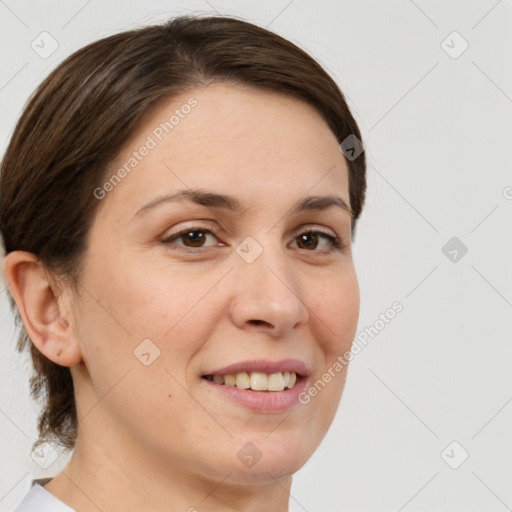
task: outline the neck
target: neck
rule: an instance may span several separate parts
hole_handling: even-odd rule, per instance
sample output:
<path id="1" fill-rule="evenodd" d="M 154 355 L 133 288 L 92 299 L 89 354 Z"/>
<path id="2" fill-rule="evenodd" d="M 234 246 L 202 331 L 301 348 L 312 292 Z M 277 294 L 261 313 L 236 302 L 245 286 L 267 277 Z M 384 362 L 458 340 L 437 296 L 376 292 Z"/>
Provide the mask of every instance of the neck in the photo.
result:
<path id="1" fill-rule="evenodd" d="M 243 511 L 248 512 L 267 510 L 287 512 L 292 479 L 290 475 L 276 480 L 268 473 L 258 476 L 258 482 L 238 481 L 229 473 L 225 475 L 212 473 L 207 475 L 199 471 L 186 461 L 180 461 L 154 453 L 146 446 L 140 446 L 117 428 L 107 423 L 83 421 L 80 426 L 73 454 L 65 469 L 44 487 L 49 492 L 78 512 L 93 511 L 122 510 L 126 512 L 138 511 L 179 510 L 191 512 Z M 98 424 L 102 425 L 102 432 L 96 432 Z"/>

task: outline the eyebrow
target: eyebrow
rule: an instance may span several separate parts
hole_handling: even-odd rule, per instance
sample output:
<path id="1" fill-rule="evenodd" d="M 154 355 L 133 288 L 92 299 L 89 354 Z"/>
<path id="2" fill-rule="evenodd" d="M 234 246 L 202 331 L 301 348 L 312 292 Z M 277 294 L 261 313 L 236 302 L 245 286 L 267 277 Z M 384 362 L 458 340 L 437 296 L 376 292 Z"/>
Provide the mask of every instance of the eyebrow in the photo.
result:
<path id="1" fill-rule="evenodd" d="M 236 198 L 232 196 L 212 192 L 201 189 L 186 189 L 170 194 L 160 196 L 151 201 L 138 210 L 134 216 L 138 216 L 161 204 L 174 201 L 187 200 L 209 208 L 219 208 L 229 210 L 239 214 L 245 213 L 248 209 L 243 207 L 240 201 Z M 296 202 L 289 212 L 289 214 L 295 214 L 306 211 L 323 210 L 333 206 L 339 208 L 349 213 L 352 218 L 353 213 L 350 207 L 343 198 L 333 195 L 327 195 L 323 196 L 308 196 Z"/>

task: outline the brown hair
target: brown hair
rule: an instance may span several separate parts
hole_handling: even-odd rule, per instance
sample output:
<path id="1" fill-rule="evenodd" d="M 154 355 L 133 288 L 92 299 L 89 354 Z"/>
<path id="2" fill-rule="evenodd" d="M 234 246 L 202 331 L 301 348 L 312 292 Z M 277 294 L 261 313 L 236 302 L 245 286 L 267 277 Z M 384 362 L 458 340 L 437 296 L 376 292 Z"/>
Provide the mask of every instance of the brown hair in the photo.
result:
<path id="1" fill-rule="evenodd" d="M 293 96 L 311 105 L 320 113 L 340 143 L 350 136 L 362 137 L 342 93 L 332 79 L 312 57 L 287 40 L 269 31 L 237 18 L 220 17 L 180 16 L 165 23 L 123 32 L 94 42 L 72 54 L 45 79 L 30 98 L 17 124 L 2 162 L 0 178 L 0 230 L 6 254 L 16 250 L 32 252 L 51 273 L 66 280 L 78 297 L 81 268 L 86 249 L 86 238 L 99 202 L 93 192 L 107 177 L 109 165 L 138 126 L 144 113 L 161 98 L 174 96 L 194 87 L 216 82 L 227 82 L 257 87 Z M 9 294 L 10 303 L 20 330 L 17 348 L 21 351 L 29 345 L 35 373 L 31 380 L 32 397 L 45 401 L 38 425 L 39 439 L 34 445 L 53 440 L 70 449 L 76 440 L 77 419 L 70 368 L 55 364 L 40 353 L 30 341 L 24 329 L 13 299 Z M 353 212 L 352 234 L 363 206 L 366 186 L 365 152 L 348 162 L 350 206 Z"/>

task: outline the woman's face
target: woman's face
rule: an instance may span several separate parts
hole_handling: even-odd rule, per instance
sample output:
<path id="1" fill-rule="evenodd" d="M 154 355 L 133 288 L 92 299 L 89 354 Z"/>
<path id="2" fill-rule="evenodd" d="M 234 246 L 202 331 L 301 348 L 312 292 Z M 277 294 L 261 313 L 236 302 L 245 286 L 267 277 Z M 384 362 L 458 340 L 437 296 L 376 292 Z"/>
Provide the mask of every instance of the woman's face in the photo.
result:
<path id="1" fill-rule="evenodd" d="M 292 474 L 306 462 L 323 438 L 335 414 L 344 385 L 345 371 L 332 372 L 334 362 L 349 349 L 355 334 L 359 308 L 358 287 L 351 254 L 351 215 L 341 204 L 349 205 L 348 168 L 332 132 L 314 109 L 296 99 L 271 92 L 216 83 L 163 102 L 151 110 L 108 174 L 122 177 L 96 191 L 100 205 L 92 225 L 81 283 L 83 300 L 75 305 L 75 332 L 84 362 L 72 368 L 77 397 L 80 436 L 90 436 L 97 443 L 119 444 L 127 454 L 153 459 L 153 464 L 172 465 L 208 478 L 227 477 L 234 481 L 263 481 Z M 295 385 L 282 391 L 239 389 L 222 383 L 221 375 L 247 372 L 255 387 L 279 389 L 293 368 L 299 375 Z M 334 376 L 306 405 L 296 396 L 320 379 L 329 368 Z M 309 198 L 338 198 L 338 205 L 313 200 Z M 233 378 L 242 387 L 248 386 L 244 375 Z M 328 237 L 339 238 L 343 247 L 337 248 Z M 148 205 L 167 195 L 175 198 Z"/>

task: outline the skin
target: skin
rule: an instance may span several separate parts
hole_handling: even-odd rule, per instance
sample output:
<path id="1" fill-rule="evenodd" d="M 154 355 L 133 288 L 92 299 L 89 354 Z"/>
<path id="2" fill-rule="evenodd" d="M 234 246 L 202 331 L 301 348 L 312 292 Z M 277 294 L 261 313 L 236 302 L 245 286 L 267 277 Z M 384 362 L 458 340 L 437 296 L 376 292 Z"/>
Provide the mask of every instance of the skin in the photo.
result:
<path id="1" fill-rule="evenodd" d="M 351 214 L 336 207 L 290 215 L 292 204 L 307 195 L 339 195 L 349 205 L 348 167 L 332 132 L 314 108 L 296 99 L 273 92 L 226 84 L 212 84 L 163 101 L 149 112 L 112 167 L 115 172 L 158 126 L 193 95 L 199 104 L 101 201 L 88 237 L 88 247 L 81 276 L 81 298 L 74 296 L 65 284 L 54 277 L 29 252 L 13 251 L 3 261 L 4 272 L 30 338 L 46 357 L 71 369 L 76 393 L 79 427 L 75 450 L 66 468 L 44 487 L 76 511 L 144 510 L 209 511 L 287 511 L 293 473 L 303 466 L 325 435 L 336 413 L 346 377 L 344 369 L 311 402 L 280 413 L 253 412 L 215 393 L 200 377 L 203 372 L 248 359 L 300 359 L 310 367 L 314 384 L 339 356 L 349 350 L 356 331 L 359 308 L 359 291 L 351 253 Z M 186 200 L 164 203 L 135 217 L 136 211 L 159 195 L 189 188 L 200 188 L 235 196 L 246 209 L 241 213 L 199 205 Z M 246 236 L 252 236 L 264 250 L 256 260 L 249 264 L 234 251 Z M 160 356 L 147 367 L 134 356 L 134 349 L 147 337 L 159 348 Z M 250 469 L 240 462 L 236 454 L 248 441 L 256 445 L 263 457 Z M 321 236 L 303 244 L 299 236 L 312 227 L 342 239 L 343 249 L 334 248 Z M 186 236 L 167 243 L 161 241 L 183 228 L 206 229 L 203 245 Z M 207 234 L 213 225 L 219 233 Z"/>

